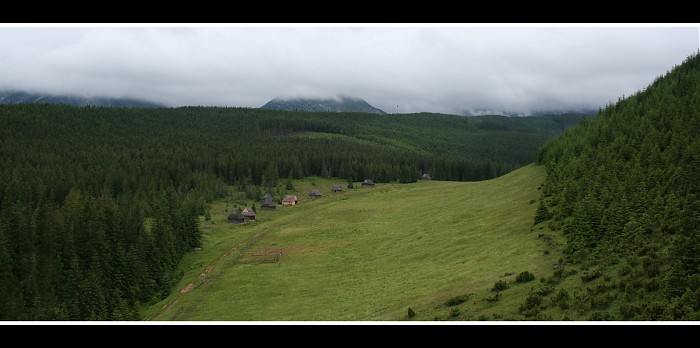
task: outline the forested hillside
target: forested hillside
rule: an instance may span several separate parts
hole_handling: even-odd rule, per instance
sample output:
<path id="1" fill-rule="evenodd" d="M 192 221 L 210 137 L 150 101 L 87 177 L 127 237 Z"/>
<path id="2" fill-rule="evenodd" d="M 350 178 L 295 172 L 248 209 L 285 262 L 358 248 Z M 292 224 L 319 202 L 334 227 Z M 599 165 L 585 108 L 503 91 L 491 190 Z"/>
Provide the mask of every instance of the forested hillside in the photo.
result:
<path id="1" fill-rule="evenodd" d="M 583 121 L 547 145 L 538 153 L 537 162 L 546 165 L 548 177 L 543 187 L 543 200 L 535 221 L 564 232 L 567 239 L 566 256 L 551 281 L 555 284 L 570 275 L 565 265 L 571 263 L 579 265 L 583 271 L 576 283 L 577 293 L 549 291 L 553 304 L 534 293 L 524 306 L 529 317 L 537 317 L 538 312 L 548 313 L 560 303 L 562 308 L 571 311 L 569 318 L 633 320 L 700 320 L 700 134 L 700 55 L 695 54 L 663 76 L 658 78 L 644 90 L 603 108 L 597 116 Z"/>
<path id="2" fill-rule="evenodd" d="M 537 147 L 563 130 L 569 121 L 559 118 L 460 117 L 444 115 L 376 115 L 356 113 L 299 113 L 240 108 L 217 108 L 137 109 L 30 104 L 0 105 L 0 320 L 95 320 L 138 319 L 140 306 L 164 298 L 181 275 L 175 270 L 183 254 L 201 245 L 198 215 L 204 214 L 208 202 L 236 191 L 255 201 L 265 191 L 282 192 L 289 179 L 313 175 L 345 179 L 414 182 L 424 171 L 441 180 L 480 180 L 502 175 L 533 160 Z"/>
<path id="3" fill-rule="evenodd" d="M 15 90 L 0 90 L 0 104 L 30 103 L 49 104 L 64 104 L 76 106 L 85 106 L 89 105 L 94 106 L 127 107 L 147 108 L 156 107 L 164 107 L 163 104 L 142 100 L 130 98 L 96 97 L 88 97 L 76 95 L 58 95 L 43 93 L 32 93 Z"/>

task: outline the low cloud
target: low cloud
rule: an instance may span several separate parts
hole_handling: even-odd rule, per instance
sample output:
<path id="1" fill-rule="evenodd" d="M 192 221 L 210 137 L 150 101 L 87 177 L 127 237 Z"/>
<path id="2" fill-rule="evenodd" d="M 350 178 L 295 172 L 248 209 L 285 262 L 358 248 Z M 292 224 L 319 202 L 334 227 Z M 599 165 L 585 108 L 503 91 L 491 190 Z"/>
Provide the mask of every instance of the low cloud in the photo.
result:
<path id="1" fill-rule="evenodd" d="M 698 50 L 698 28 L 626 27 L 540 28 L 392 27 L 298 27 L 132 28 L 4 28 L 0 29 L 0 87 L 52 93 L 142 98 L 172 106 L 206 105 L 258 107 L 275 97 L 330 97 L 338 95 L 357 96 L 388 112 L 427 112 L 460 113 L 493 110 L 526 113 L 539 110 L 595 109 L 639 90 Z"/>

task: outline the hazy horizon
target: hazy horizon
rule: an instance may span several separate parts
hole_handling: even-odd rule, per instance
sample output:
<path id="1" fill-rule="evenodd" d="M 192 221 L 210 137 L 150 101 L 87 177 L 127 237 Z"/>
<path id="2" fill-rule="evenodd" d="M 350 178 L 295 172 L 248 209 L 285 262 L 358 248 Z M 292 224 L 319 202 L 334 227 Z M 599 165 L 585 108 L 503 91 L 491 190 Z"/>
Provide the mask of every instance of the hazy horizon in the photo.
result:
<path id="1" fill-rule="evenodd" d="M 39 93 L 141 99 L 172 106 L 185 105 L 259 107 L 275 98 L 330 98 L 341 95 L 359 98 L 388 113 L 433 112 L 455 114 L 493 112 L 512 112 L 525 113 L 548 110 L 596 109 L 638 91 L 698 50 L 699 27 L 465 27 L 381 26 L 315 27 L 302 25 L 289 27 L 0 27 L 0 43 L 5 49 L 0 55 L 0 88 Z"/>

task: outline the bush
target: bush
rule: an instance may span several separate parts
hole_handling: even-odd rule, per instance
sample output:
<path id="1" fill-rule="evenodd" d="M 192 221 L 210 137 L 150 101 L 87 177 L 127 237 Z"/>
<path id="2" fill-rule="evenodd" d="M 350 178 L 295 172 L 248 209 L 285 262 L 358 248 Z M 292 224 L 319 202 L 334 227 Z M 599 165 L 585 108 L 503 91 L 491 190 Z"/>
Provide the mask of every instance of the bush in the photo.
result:
<path id="1" fill-rule="evenodd" d="M 532 317 L 537 316 L 540 310 L 540 307 L 542 303 L 542 298 L 538 295 L 533 293 L 528 296 L 523 304 L 520 306 L 519 311 L 522 314 L 527 317 Z"/>
<path id="2" fill-rule="evenodd" d="M 499 300 L 500 300 L 500 293 L 496 292 L 498 293 L 493 294 L 485 299 L 488 302 L 495 302 Z"/>
<path id="3" fill-rule="evenodd" d="M 409 318 L 413 318 L 415 315 L 416 314 L 414 310 L 410 307 L 408 307 L 407 312 L 408 319 Z"/>
<path id="4" fill-rule="evenodd" d="M 607 293 L 603 293 L 599 294 L 590 296 L 590 309 L 607 309 L 611 305 L 615 298 L 613 294 Z M 595 320 L 597 319 L 592 319 Z"/>
<path id="5" fill-rule="evenodd" d="M 540 286 L 536 291 L 535 289 L 535 294 L 539 295 L 540 296 L 545 296 L 553 292 L 554 288 L 554 285 L 549 283 L 544 283 L 540 285 Z"/>
<path id="6" fill-rule="evenodd" d="M 568 302 L 570 297 L 568 292 L 564 289 L 560 289 L 555 295 L 552 301 L 562 309 L 568 309 L 569 305 Z"/>
<path id="7" fill-rule="evenodd" d="M 623 265 L 618 271 L 618 275 L 622 277 L 627 275 L 631 273 L 632 272 L 632 268 L 628 265 Z"/>
<path id="8" fill-rule="evenodd" d="M 534 274 L 529 272 L 530 271 L 526 271 L 522 272 L 516 276 L 516 282 L 518 283 L 522 283 L 534 280 L 535 279 L 535 275 Z"/>
<path id="9" fill-rule="evenodd" d="M 461 310 L 458 308 L 452 308 L 449 315 L 450 317 L 455 318 L 461 315 Z"/>
<path id="10" fill-rule="evenodd" d="M 633 320 L 638 315 L 642 312 L 642 308 L 639 305 L 635 304 L 621 304 L 619 308 L 619 312 L 622 320 Z"/>
<path id="11" fill-rule="evenodd" d="M 445 305 L 449 307 L 458 305 L 465 302 L 469 299 L 470 295 L 469 294 L 466 294 L 457 296 L 451 298 L 445 302 Z"/>
<path id="12" fill-rule="evenodd" d="M 582 282 L 588 282 L 595 279 L 599 277 L 603 274 L 602 270 L 600 268 L 596 268 L 593 270 L 584 272 L 584 273 L 581 277 Z"/>
<path id="13" fill-rule="evenodd" d="M 601 312 L 597 311 L 592 313 L 589 319 L 589 320 L 594 321 L 608 321 L 615 320 L 613 316 L 610 313 L 606 312 Z"/>
<path id="14" fill-rule="evenodd" d="M 509 287 L 508 286 L 507 282 L 503 280 L 500 280 L 496 282 L 491 290 L 496 292 L 505 290 Z"/>
<path id="15" fill-rule="evenodd" d="M 536 225 L 541 222 L 551 219 L 551 215 L 547 209 L 543 201 L 540 201 L 538 206 L 534 220 L 534 224 Z"/>

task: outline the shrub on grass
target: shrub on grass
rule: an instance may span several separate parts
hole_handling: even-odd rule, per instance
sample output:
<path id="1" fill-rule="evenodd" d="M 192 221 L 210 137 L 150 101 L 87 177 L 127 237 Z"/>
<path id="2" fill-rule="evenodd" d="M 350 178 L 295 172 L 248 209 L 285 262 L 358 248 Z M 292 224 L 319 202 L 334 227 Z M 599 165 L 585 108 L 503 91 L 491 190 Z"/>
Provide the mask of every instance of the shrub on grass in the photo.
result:
<path id="1" fill-rule="evenodd" d="M 534 224 L 536 225 L 541 222 L 551 219 L 551 215 L 547 209 L 547 208 L 543 201 L 540 201 L 539 205 L 538 206 L 534 220 Z"/>
<path id="2" fill-rule="evenodd" d="M 529 272 L 530 271 L 526 271 L 522 272 L 516 276 L 516 282 L 518 283 L 522 283 L 534 280 L 535 279 L 535 275 L 534 274 Z"/>
<path id="3" fill-rule="evenodd" d="M 561 309 L 565 309 L 564 310 L 569 308 L 569 304 L 568 303 L 570 297 L 569 292 L 562 288 L 555 294 L 553 300 L 554 304 L 558 305 Z"/>
<path id="4" fill-rule="evenodd" d="M 590 309 L 607 309 L 611 305 L 615 298 L 613 294 L 605 292 L 607 293 L 602 293 L 590 296 Z"/>
<path id="5" fill-rule="evenodd" d="M 540 296 L 545 296 L 553 292 L 554 288 L 554 285 L 550 283 L 544 283 L 540 285 L 540 286 L 536 291 L 535 289 L 535 294 L 539 295 Z"/>
<path id="6" fill-rule="evenodd" d="M 496 293 L 491 295 L 485 299 L 488 302 L 495 302 L 499 300 L 500 300 L 500 293 L 498 292 Z"/>
<path id="7" fill-rule="evenodd" d="M 469 299 L 470 295 L 469 294 L 465 294 L 463 295 L 455 296 L 455 297 L 448 299 L 445 303 L 445 305 L 449 307 L 453 306 L 458 305 L 465 302 Z"/>
<path id="8" fill-rule="evenodd" d="M 503 280 L 500 280 L 496 282 L 491 290 L 496 292 L 505 290 L 509 287 L 508 286 L 507 282 Z"/>
<path id="9" fill-rule="evenodd" d="M 522 304 L 519 309 L 519 312 L 528 318 L 537 316 L 540 311 L 540 307 L 542 303 L 542 297 L 536 294 L 532 293 L 526 298 L 525 303 Z"/>

